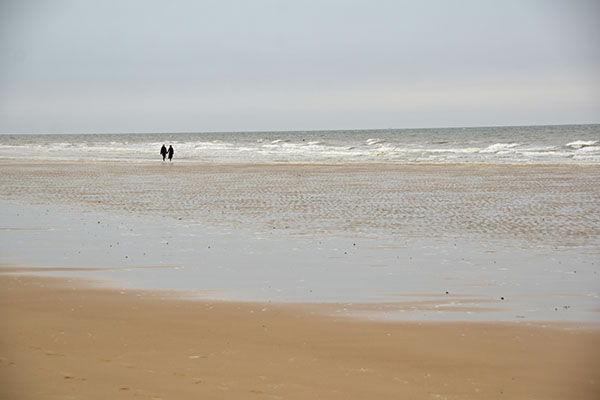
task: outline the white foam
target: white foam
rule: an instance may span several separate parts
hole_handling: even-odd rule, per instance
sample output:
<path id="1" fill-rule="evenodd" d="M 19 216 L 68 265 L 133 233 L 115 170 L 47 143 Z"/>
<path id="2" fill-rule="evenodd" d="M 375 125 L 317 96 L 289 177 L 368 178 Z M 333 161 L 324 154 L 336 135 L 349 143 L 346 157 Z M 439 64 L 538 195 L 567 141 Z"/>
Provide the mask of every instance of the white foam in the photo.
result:
<path id="1" fill-rule="evenodd" d="M 497 153 L 502 151 L 506 151 L 510 149 L 512 149 L 518 146 L 520 146 L 520 144 L 516 143 L 497 143 L 487 147 L 486 149 L 482 150 L 481 149 L 481 153 Z"/>
<path id="2" fill-rule="evenodd" d="M 370 146 L 373 145 L 385 143 L 385 140 L 376 138 L 371 138 L 367 140 L 366 139 L 366 144 Z"/>
<path id="3" fill-rule="evenodd" d="M 595 140 L 588 141 L 580 140 L 576 140 L 565 145 L 568 147 L 572 147 L 570 148 L 578 149 L 589 146 L 593 146 L 597 144 L 598 144 L 599 141 Z"/>
<path id="4" fill-rule="evenodd" d="M 332 162 L 383 162 L 482 163 L 531 163 L 540 162 L 554 164 L 598 163 L 600 159 L 600 127 L 557 127 L 555 132 L 547 135 L 544 127 L 524 128 L 462 129 L 403 131 L 301 132 L 185 134 L 143 135 L 24 135 L 0 136 L 0 159 L 68 160 L 115 160 L 135 162 L 161 160 L 158 151 L 163 143 L 174 145 L 176 161 L 241 163 L 250 162 L 298 162 L 309 163 Z M 575 142 L 569 138 L 579 138 Z"/>
<path id="5" fill-rule="evenodd" d="M 577 154 L 588 153 L 599 153 L 600 155 L 600 146 L 586 146 L 577 150 Z"/>

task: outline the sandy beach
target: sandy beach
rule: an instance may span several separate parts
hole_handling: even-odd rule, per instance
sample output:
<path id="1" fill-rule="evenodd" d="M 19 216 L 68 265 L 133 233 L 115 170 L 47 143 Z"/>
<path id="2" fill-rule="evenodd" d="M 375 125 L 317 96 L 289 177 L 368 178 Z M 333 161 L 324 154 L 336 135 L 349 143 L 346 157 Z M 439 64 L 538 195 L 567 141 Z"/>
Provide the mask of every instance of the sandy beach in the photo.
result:
<path id="1" fill-rule="evenodd" d="M 3 320 L 0 397 L 4 399 L 113 398 L 174 399 L 216 398 L 231 399 L 366 399 L 410 398 L 415 399 L 596 399 L 600 394 L 600 332 L 580 326 L 562 325 L 549 326 L 505 324 L 455 323 L 378 323 L 318 316 L 301 307 L 258 303 L 192 302 L 171 297 L 166 293 L 93 289 L 82 282 L 69 282 L 59 279 L 6 276 L 0 277 L 2 298 L 0 305 Z"/>
<path id="2" fill-rule="evenodd" d="M 2 166 L 2 284 L 1 399 L 111 398 L 183 399 L 187 398 L 460 399 L 596 399 L 600 394 L 600 340 L 596 258 L 600 225 L 597 211 L 599 168 L 574 166 L 422 165 L 230 165 L 75 162 L 8 162 Z"/>

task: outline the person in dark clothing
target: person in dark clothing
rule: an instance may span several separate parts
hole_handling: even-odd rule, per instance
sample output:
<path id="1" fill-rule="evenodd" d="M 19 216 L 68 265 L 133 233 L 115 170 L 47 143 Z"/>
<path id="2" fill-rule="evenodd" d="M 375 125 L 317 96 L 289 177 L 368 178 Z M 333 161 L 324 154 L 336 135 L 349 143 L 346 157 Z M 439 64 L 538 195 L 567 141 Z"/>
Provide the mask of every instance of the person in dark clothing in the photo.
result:
<path id="1" fill-rule="evenodd" d="M 168 155 L 169 161 L 173 161 L 172 160 L 174 154 L 174 150 L 170 144 L 168 151 Z"/>
<path id="2" fill-rule="evenodd" d="M 163 144 L 160 150 L 160 153 L 162 156 L 164 162 L 167 154 L 167 150 L 164 144 Z"/>

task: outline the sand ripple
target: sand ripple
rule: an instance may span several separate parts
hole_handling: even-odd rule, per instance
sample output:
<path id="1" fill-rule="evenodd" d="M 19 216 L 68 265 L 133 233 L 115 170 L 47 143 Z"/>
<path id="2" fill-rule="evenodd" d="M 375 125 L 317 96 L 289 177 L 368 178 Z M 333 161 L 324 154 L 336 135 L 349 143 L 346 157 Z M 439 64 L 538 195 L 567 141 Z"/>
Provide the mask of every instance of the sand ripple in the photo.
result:
<path id="1" fill-rule="evenodd" d="M 355 232 L 363 234 L 420 237 L 456 237 L 507 238 L 564 245 L 596 242 L 600 236 L 600 167 L 547 166 L 375 165 L 186 165 L 97 163 L 4 164 L 0 177 L 1 199 L 24 199 L 36 203 L 58 203 L 82 205 L 99 209 L 168 216 L 190 223 L 270 230 L 284 229 L 297 234 Z"/>

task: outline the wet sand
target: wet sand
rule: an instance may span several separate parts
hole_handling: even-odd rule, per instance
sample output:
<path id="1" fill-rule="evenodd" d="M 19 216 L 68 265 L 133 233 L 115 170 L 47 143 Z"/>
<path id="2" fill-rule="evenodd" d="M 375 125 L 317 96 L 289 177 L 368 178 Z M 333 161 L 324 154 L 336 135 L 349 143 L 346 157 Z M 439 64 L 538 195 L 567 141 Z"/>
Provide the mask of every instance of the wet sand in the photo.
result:
<path id="1" fill-rule="evenodd" d="M 532 244 L 573 245 L 596 243 L 600 234 L 599 194 L 600 166 L 522 165 L 459 165 L 361 164 L 320 165 L 310 164 L 178 164 L 99 162 L 7 162 L 2 165 L 0 198 L 45 204 L 73 204 L 91 209 L 124 212 L 136 215 L 162 215 L 188 222 L 201 222 L 209 226 L 246 227 L 305 235 L 324 234 L 352 234 L 405 237 L 475 237 L 479 240 L 514 239 Z"/>
<path id="2" fill-rule="evenodd" d="M 597 399 L 600 395 L 600 332 L 580 326 L 556 325 L 545 327 L 535 325 L 472 323 L 379 323 L 319 316 L 302 307 L 255 303 L 202 302 L 181 300 L 167 293 L 94 289 L 81 282 L 69 282 L 63 279 L 1 275 L 0 279 L 2 334 L 0 338 L 0 399 L 113 398 L 172 399 L 222 398 L 233 399 L 367 399 L 533 399 Z"/>
<path id="3" fill-rule="evenodd" d="M 213 291 L 220 299 L 287 302 L 379 302 L 379 308 L 355 306 L 349 312 L 412 320 L 434 319 L 506 321 L 598 321 L 600 270 L 600 212 L 600 166 L 537 165 L 283 164 L 222 164 L 142 162 L 47 162 L 5 161 L 0 176 L 0 243 L 0 262 L 40 267 L 39 273 L 114 280 L 124 287 Z"/>

